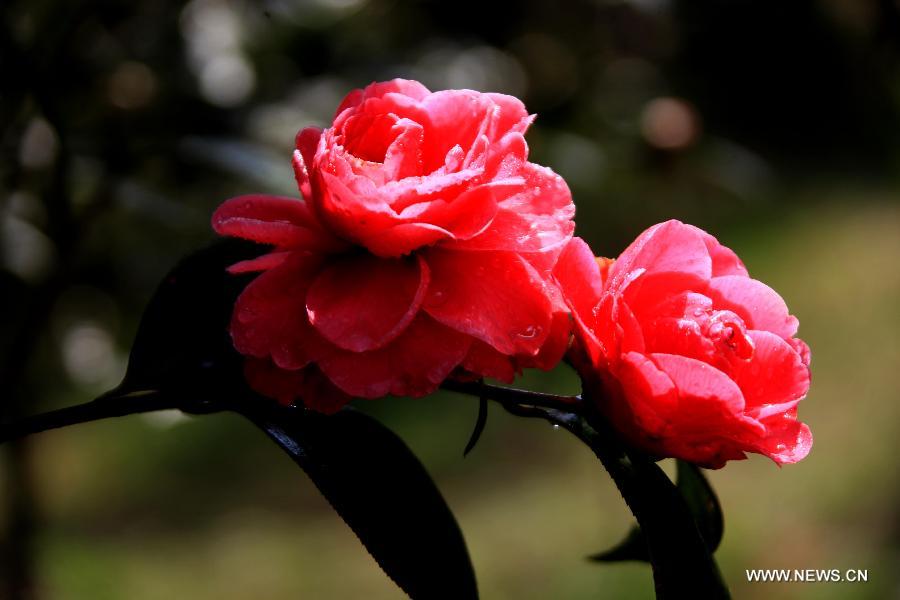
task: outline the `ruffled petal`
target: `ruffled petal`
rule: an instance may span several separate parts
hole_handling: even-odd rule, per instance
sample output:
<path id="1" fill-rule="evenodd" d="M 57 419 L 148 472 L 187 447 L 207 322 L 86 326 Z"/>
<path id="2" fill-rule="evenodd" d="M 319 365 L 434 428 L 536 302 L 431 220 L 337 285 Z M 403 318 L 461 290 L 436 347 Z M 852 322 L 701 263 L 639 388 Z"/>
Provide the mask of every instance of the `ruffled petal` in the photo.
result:
<path id="1" fill-rule="evenodd" d="M 639 269 L 644 270 L 643 285 L 648 287 L 651 276 L 658 274 L 678 274 L 686 280 L 695 280 L 706 281 L 711 277 L 712 263 L 704 241 L 695 228 L 691 228 L 676 220 L 671 220 L 653 226 L 644 232 L 624 251 L 610 268 L 608 289 L 619 290 L 626 281 L 631 280 L 631 273 Z"/>
<path id="2" fill-rule="evenodd" d="M 322 413 L 329 414 L 335 413 L 353 399 L 334 385 L 313 365 L 301 370 L 287 370 L 277 367 L 271 360 L 250 358 L 244 361 L 244 375 L 247 382 L 256 392 L 273 399 L 284 405 L 293 405 L 299 400 L 304 406 Z"/>
<path id="3" fill-rule="evenodd" d="M 528 113 L 523 103 L 517 97 L 496 93 L 487 93 L 483 95 L 494 103 L 494 115 L 490 128 L 487 133 L 490 139 L 499 139 L 512 129 L 524 134 L 530 121 Z"/>
<path id="4" fill-rule="evenodd" d="M 336 111 L 335 119 L 348 108 L 352 108 L 372 98 L 380 98 L 392 94 L 403 96 L 419 101 L 423 99 L 431 93 L 424 85 L 416 81 L 397 78 L 386 82 L 374 82 L 362 89 L 355 89 L 346 96 Z"/>
<path id="5" fill-rule="evenodd" d="M 356 353 L 339 350 L 321 359 L 318 364 L 329 379 L 337 386 L 352 396 L 366 398 L 377 398 L 387 395 L 419 397 L 433 392 L 464 359 L 472 342 L 471 338 L 443 325 L 420 313 L 399 337 L 386 346 L 374 351 Z"/>
<path id="6" fill-rule="evenodd" d="M 500 180 L 470 188 L 455 196 L 450 196 L 412 205 L 400 213 L 400 217 L 405 220 L 421 220 L 439 227 L 452 233 L 452 239 L 464 240 L 480 235 L 490 225 L 496 214 L 498 202 L 521 188 L 522 180 L 515 179 L 511 180 Z"/>
<path id="7" fill-rule="evenodd" d="M 712 340 L 703 334 L 700 326 L 695 320 L 682 318 L 665 317 L 656 320 L 643 330 L 647 338 L 647 346 L 652 352 L 679 355 L 696 359 L 711 364 L 715 364 L 716 354 L 716 348 Z"/>
<path id="8" fill-rule="evenodd" d="M 726 308 L 738 314 L 746 323 L 749 329 L 769 331 L 785 339 L 793 337 L 798 327 L 798 320 L 790 314 L 784 301 L 778 293 L 760 281 L 737 275 L 714 277 L 709 283 L 708 294 L 713 300 L 716 308 Z"/>
<path id="9" fill-rule="evenodd" d="M 384 230 L 378 237 L 373 237 L 366 241 L 365 245 L 368 250 L 377 256 L 384 257 L 394 257 L 406 255 L 421 247 L 431 245 L 443 240 L 453 238 L 453 233 L 441 227 L 426 223 L 401 223 Z"/>
<path id="10" fill-rule="evenodd" d="M 517 192 L 499 201 L 496 214 L 491 223 L 482 233 L 467 240 L 449 243 L 449 247 L 468 250 L 504 250 L 525 253 L 538 253 L 560 248 L 571 239 L 575 227 L 573 219 L 575 210 L 570 191 L 564 180 L 551 170 L 531 163 L 527 163 L 516 175 L 523 178 L 523 184 L 519 186 Z"/>
<path id="11" fill-rule="evenodd" d="M 759 420 L 791 409 L 807 394 L 810 382 L 809 370 L 802 360 L 800 355 L 786 342 L 775 334 L 764 331 L 751 330 L 747 332 L 753 342 L 754 350 L 750 360 L 742 360 L 732 354 L 730 362 L 731 376 L 743 392 L 746 403 L 746 410 L 749 415 Z"/>
<path id="12" fill-rule="evenodd" d="M 422 146 L 424 139 L 423 129 L 421 125 L 408 119 L 401 119 L 395 124 L 393 133 L 395 137 L 386 150 L 384 164 L 385 177 L 389 181 L 394 181 L 422 174 Z"/>
<path id="13" fill-rule="evenodd" d="M 808 425 L 796 420 L 795 415 L 787 413 L 780 415 L 773 416 L 763 422 L 768 432 L 765 442 L 758 446 L 758 451 L 767 456 L 779 465 L 796 463 L 805 458 L 810 452 L 813 442 L 813 437 Z"/>
<path id="14" fill-rule="evenodd" d="M 450 149 L 457 145 L 468 151 L 480 134 L 484 133 L 488 125 L 487 121 L 492 118 L 495 104 L 482 94 L 471 90 L 443 90 L 431 94 L 422 100 L 422 108 L 428 113 L 429 121 L 426 127 L 427 144 L 424 159 L 426 172 L 433 171 L 441 165 Z"/>
<path id="15" fill-rule="evenodd" d="M 537 368 L 545 371 L 549 371 L 556 367 L 565 355 L 569 347 L 572 333 L 572 325 L 569 312 L 554 312 L 551 321 L 550 332 L 537 354 L 517 357 L 517 365 L 522 368 Z"/>
<path id="16" fill-rule="evenodd" d="M 303 370 L 303 378 L 300 383 L 299 392 L 299 397 L 307 408 L 326 414 L 334 414 L 353 399 L 353 397 L 334 385 L 321 371 L 318 367 L 311 365 Z"/>
<path id="17" fill-rule="evenodd" d="M 317 251 L 332 251 L 340 248 L 344 245 L 321 228 L 304 201 L 300 199 L 265 195 L 246 195 L 230 199 L 218 207 L 212 218 L 213 229 L 221 235 L 236 237 L 266 244 L 274 244 L 281 248 L 302 249 Z"/>
<path id="18" fill-rule="evenodd" d="M 743 414 L 745 403 L 741 390 L 725 373 L 706 363 L 689 357 L 660 353 L 654 353 L 649 356 L 656 366 L 667 374 L 677 388 L 680 399 L 677 415 L 679 423 L 697 428 L 710 428 L 710 420 L 698 417 L 707 413 L 739 415 Z"/>
<path id="19" fill-rule="evenodd" d="M 235 348 L 242 354 L 260 358 L 271 357 L 277 366 L 286 369 L 299 369 L 316 359 L 325 343 L 308 321 L 305 306 L 307 289 L 320 268 L 321 258 L 294 253 L 280 265 L 265 272 L 249 283 L 237 299 L 230 324 L 230 330 Z"/>
<path id="20" fill-rule="evenodd" d="M 312 324 L 323 337 L 340 348 L 354 352 L 370 351 L 385 346 L 399 336 L 412 321 L 420 307 L 428 287 L 429 275 L 428 268 L 423 259 L 382 259 L 365 254 L 334 261 L 320 272 L 310 287 L 306 297 L 306 311 Z"/>
<path id="21" fill-rule="evenodd" d="M 232 265 L 227 269 L 229 273 L 236 274 L 265 271 L 280 265 L 292 254 L 289 250 L 281 252 L 272 252 L 253 259 L 241 261 Z"/>
<path id="22" fill-rule="evenodd" d="M 470 253 L 433 248 L 427 251 L 426 258 L 432 273 L 432 280 L 423 307 L 433 317 L 443 324 L 482 340 L 504 354 L 535 354 L 547 338 L 551 319 L 552 305 L 544 289 L 545 283 L 537 272 L 517 254 L 502 252 Z"/>
<path id="23" fill-rule="evenodd" d="M 626 429 L 640 432 L 640 436 L 658 437 L 664 433 L 678 406 L 678 392 L 670 377 L 646 356 L 637 352 L 630 352 L 623 355 L 616 372 L 625 400 L 621 402 L 609 401 L 606 406 Z"/>
<path id="24" fill-rule="evenodd" d="M 263 359 L 249 357 L 244 360 L 243 367 L 244 378 L 250 387 L 258 393 L 275 400 L 281 404 L 287 406 L 293 404 L 299 395 L 303 378 L 303 370 L 287 370 L 279 368 L 269 358 Z"/>
<path id="25" fill-rule="evenodd" d="M 740 258 L 729 248 L 723 245 L 713 236 L 701 229 L 691 225 L 685 225 L 694 230 L 700 235 L 704 242 L 712 262 L 712 276 L 715 277 L 727 275 L 739 275 L 748 276 L 747 270 Z"/>
<path id="26" fill-rule="evenodd" d="M 603 284 L 600 269 L 589 246 L 580 238 L 574 237 L 566 246 L 553 270 L 553 276 L 567 304 L 571 310 L 575 325 L 576 333 L 585 345 L 594 364 L 600 353 L 599 342 L 594 332 L 596 321 L 594 310 L 600 302 Z"/>
<path id="27" fill-rule="evenodd" d="M 446 178 L 408 178 L 400 182 L 360 192 L 351 190 L 341 177 L 326 172 L 321 174 L 326 191 L 322 196 L 322 209 L 329 223 L 345 236 L 364 246 L 375 255 L 386 257 L 401 256 L 423 246 L 447 239 L 466 238 L 476 235 L 489 225 L 497 211 L 497 199 L 505 197 L 511 189 L 522 185 L 519 181 L 499 181 L 466 190 L 457 189 L 469 175 L 464 173 L 460 175 L 464 179 Z M 406 205 L 399 213 L 395 208 Z"/>
<path id="28" fill-rule="evenodd" d="M 313 197 L 312 186 L 309 174 L 309 166 L 313 164 L 314 157 L 322 134 L 322 129 L 314 127 L 310 127 L 300 130 L 295 139 L 295 149 L 292 159 L 292 164 L 296 182 L 303 197 L 307 202 L 311 202 Z"/>
<path id="29" fill-rule="evenodd" d="M 512 383 L 516 374 L 516 370 L 512 358 L 499 352 L 491 346 L 480 340 L 474 340 L 462 364 L 463 368 L 470 373 L 483 377 L 493 378 L 508 383 Z"/>

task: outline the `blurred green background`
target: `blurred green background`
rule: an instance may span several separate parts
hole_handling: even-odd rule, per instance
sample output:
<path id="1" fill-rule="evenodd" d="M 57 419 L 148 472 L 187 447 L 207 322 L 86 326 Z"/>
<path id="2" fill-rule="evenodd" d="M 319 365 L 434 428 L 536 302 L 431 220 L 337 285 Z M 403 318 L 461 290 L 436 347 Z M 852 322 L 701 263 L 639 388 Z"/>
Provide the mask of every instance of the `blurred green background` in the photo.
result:
<path id="1" fill-rule="evenodd" d="M 813 386 L 799 413 L 814 431 L 815 445 L 805 462 L 780 469 L 758 456 L 710 474 L 726 512 L 726 535 L 717 557 L 736 598 L 900 598 L 900 291 L 900 8 L 893 0 L 587 0 L 498 4 L 474 1 L 308 0 L 74 1 L 8 0 L 0 5 L 0 413 L 3 419 L 88 400 L 119 381 L 142 308 L 157 283 L 180 256 L 212 240 L 207 219 L 218 202 L 251 191 L 295 194 L 290 164 L 293 136 L 302 125 L 324 125 L 349 89 L 396 76 L 418 78 L 433 89 L 466 87 L 517 94 L 539 118 L 528 136 L 534 160 L 560 171 L 574 191 L 579 230 L 600 254 L 615 255 L 642 229 L 673 216 L 706 228 L 741 254 L 753 275 L 778 289 L 801 322 L 800 334 L 813 349 Z M 57 430 L 2 449 L 0 456 L 0 598 L 79 600 L 302 598 L 396 598 L 403 597 L 293 463 L 262 435 L 236 417 L 156 414 Z M 400 433 L 428 467 L 461 522 L 485 599 L 652 597 L 651 575 L 645 564 L 591 565 L 583 557 L 617 542 L 630 525 L 630 515 L 597 461 L 567 433 L 493 410 L 482 441 L 466 460 L 460 456 L 476 414 L 476 400 L 445 393 L 428 399 L 360 403 Z M 744 569 L 868 569 L 869 583 L 747 583 Z M 577 392 L 575 376 L 563 370 L 551 375 L 529 373 L 521 383 L 539 389 Z"/>

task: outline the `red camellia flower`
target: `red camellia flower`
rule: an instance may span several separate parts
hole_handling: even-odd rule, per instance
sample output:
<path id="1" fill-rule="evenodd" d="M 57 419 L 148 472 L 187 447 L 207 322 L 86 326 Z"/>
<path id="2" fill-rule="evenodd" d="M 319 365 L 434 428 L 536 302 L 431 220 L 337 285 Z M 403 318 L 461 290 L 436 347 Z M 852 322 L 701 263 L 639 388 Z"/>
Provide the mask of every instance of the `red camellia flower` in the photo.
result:
<path id="1" fill-rule="evenodd" d="M 809 390 L 809 348 L 795 336 L 798 324 L 777 292 L 751 277 L 737 256 L 704 231 L 677 221 L 668 221 L 646 230 L 615 261 L 596 259 L 583 241 L 574 237 L 557 265 L 556 276 L 575 317 L 579 354 L 575 355 L 588 389 L 599 401 L 601 410 L 628 441 L 656 456 L 680 458 L 717 469 L 730 460 L 746 458 L 745 452 L 763 453 L 778 464 L 798 462 L 808 454 L 813 440 L 809 428 L 796 419 L 797 405 Z"/>
<path id="2" fill-rule="evenodd" d="M 236 349 L 248 357 L 246 375 L 254 389 L 289 403 L 300 397 L 306 405 L 326 412 L 336 410 L 351 397 L 377 398 L 386 394 L 420 396 L 433 391 L 448 375 L 494 377 L 509 381 L 523 367 L 553 368 L 565 351 L 570 331 L 567 308 L 551 277 L 552 269 L 572 235 L 574 210 L 567 184 L 551 170 L 528 161 L 528 149 L 523 136 L 532 120 L 519 99 L 458 89 L 432 93 L 416 81 L 394 80 L 351 92 L 338 108 L 332 127 L 325 130 L 305 129 L 298 134 L 293 167 L 303 199 L 254 195 L 228 200 L 212 216 L 216 232 L 274 246 L 267 255 L 232 266 L 232 272 L 262 272 L 237 299 L 230 330 Z"/>

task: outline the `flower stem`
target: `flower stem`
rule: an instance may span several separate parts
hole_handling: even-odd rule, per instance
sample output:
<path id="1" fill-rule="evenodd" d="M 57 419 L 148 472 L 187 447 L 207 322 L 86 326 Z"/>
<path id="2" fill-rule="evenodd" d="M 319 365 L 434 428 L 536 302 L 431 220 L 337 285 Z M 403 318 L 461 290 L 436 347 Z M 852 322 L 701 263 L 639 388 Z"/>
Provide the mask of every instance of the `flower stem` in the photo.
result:
<path id="1" fill-rule="evenodd" d="M 487 384 L 482 381 L 462 382 L 449 380 L 443 383 L 442 388 L 447 390 L 493 400 L 505 406 L 512 405 L 520 405 L 538 407 L 575 413 L 581 413 L 583 403 L 580 396 L 565 396 L 504 387 Z"/>
<path id="2" fill-rule="evenodd" d="M 27 417 L 12 423 L 0 424 L 0 444 L 32 434 L 72 425 L 109 418 L 168 409 L 178 408 L 178 403 L 170 396 L 157 391 L 149 391 L 120 395 L 114 390 L 89 402 Z"/>

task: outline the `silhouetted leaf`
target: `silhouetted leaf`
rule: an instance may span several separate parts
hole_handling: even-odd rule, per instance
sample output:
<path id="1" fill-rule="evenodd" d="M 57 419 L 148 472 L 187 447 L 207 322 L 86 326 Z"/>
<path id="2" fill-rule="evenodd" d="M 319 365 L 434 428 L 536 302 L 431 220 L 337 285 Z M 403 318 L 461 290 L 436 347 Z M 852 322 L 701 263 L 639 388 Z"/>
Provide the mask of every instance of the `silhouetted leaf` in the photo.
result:
<path id="1" fill-rule="evenodd" d="M 705 541 L 710 552 L 714 552 L 720 544 L 724 531 L 724 517 L 717 496 L 700 468 L 694 464 L 681 460 L 677 460 L 677 487 L 681 492 L 696 522 L 698 528 Z"/>
<path id="2" fill-rule="evenodd" d="M 710 552 L 715 552 L 722 540 L 725 522 L 719 500 L 703 473 L 697 465 L 678 459 L 676 486 L 683 497 Z M 587 559 L 596 562 L 616 562 L 630 560 L 650 562 L 650 557 L 647 551 L 647 543 L 639 527 L 635 526 L 630 529 L 623 540 L 608 550 L 591 555 Z"/>
<path id="3" fill-rule="evenodd" d="M 467 456 L 476 445 L 480 438 L 484 430 L 487 421 L 488 413 L 488 402 L 486 398 L 479 398 L 479 410 L 474 428 L 466 445 L 464 450 L 463 457 Z"/>
<path id="4" fill-rule="evenodd" d="M 218 242 L 183 259 L 167 275 L 157 289 L 142 317 L 131 351 L 126 375 L 122 383 L 107 395 L 113 396 L 146 390 L 161 390 L 184 399 L 184 410 L 195 412 L 221 409 L 223 398 L 234 396 L 235 386 L 243 386 L 241 358 L 233 348 L 227 328 L 235 300 L 252 276 L 235 276 L 225 271 L 228 266 L 259 253 L 259 246 L 241 241 L 227 240 Z"/>
<path id="5" fill-rule="evenodd" d="M 710 599 L 725 599 L 730 597 L 713 558 L 702 536 L 684 496 L 652 459 L 619 441 L 617 434 L 600 415 L 591 415 L 591 421 L 574 414 L 550 409 L 541 411 L 543 418 L 572 432 L 590 447 L 612 477 L 636 519 L 641 530 L 653 570 L 657 599 L 701 598 Z M 615 552 L 635 552 L 636 545 L 633 541 L 625 548 L 615 548 Z"/>
<path id="6" fill-rule="evenodd" d="M 686 461 L 677 460 L 677 469 L 676 486 L 683 496 L 709 551 L 714 552 L 720 544 L 724 529 L 724 519 L 719 502 L 711 486 L 699 467 Z M 635 525 L 621 542 L 609 550 L 589 556 L 589 560 L 598 562 L 639 561 L 650 562 L 646 541 L 639 528 Z"/>
<path id="7" fill-rule="evenodd" d="M 626 536 L 619 544 L 608 550 L 589 556 L 588 559 L 595 562 L 610 562 L 633 561 L 640 561 L 649 562 L 649 558 L 646 541 L 639 527 L 633 526 L 626 535 Z"/>
<path id="8" fill-rule="evenodd" d="M 253 409 L 242 412 L 261 428 L 307 473 L 321 492 L 353 530 L 384 571 L 412 598 L 463 600 L 477 598 L 476 580 L 464 540 L 453 514 L 421 463 L 398 436 L 372 418 L 348 408 L 329 416 L 291 407 L 263 414 Z"/>
<path id="9" fill-rule="evenodd" d="M 448 506 L 420 462 L 397 436 L 373 419 L 348 408 L 331 417 L 297 408 L 280 407 L 250 392 L 242 376 L 242 357 L 234 350 L 227 328 L 236 298 L 254 275 L 235 276 L 226 271 L 228 266 L 261 253 L 258 245 L 227 239 L 184 258 L 163 280 L 145 310 L 134 342 L 124 382 L 103 396 L 104 401 L 134 402 L 148 392 L 174 399 L 173 404 L 185 411 L 195 413 L 235 410 L 255 423 L 299 464 L 384 570 L 412 598 L 477 599 L 475 577 L 462 534 Z"/>

